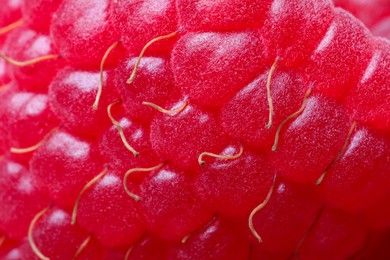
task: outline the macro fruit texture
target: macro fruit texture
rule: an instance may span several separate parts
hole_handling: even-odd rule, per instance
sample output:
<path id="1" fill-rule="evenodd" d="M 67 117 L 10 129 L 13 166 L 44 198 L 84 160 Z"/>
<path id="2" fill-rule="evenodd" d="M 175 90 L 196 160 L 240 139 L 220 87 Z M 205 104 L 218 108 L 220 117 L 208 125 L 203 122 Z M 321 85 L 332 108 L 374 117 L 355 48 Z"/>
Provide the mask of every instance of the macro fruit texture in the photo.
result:
<path id="1" fill-rule="evenodd" d="M 374 0 L 370 1 L 352 0 L 334 0 L 335 5 L 345 9 L 349 11 L 353 14 L 369 27 L 372 31 L 374 35 L 390 38 L 390 2 L 386 0 Z"/>
<path id="2" fill-rule="evenodd" d="M 390 15 L 389 1 L 271 0 L 4 0 L 0 9 L 0 259 L 292 259 L 390 259 L 390 41 L 377 36 L 376 25 Z M 351 10 L 361 21 L 336 5 Z"/>

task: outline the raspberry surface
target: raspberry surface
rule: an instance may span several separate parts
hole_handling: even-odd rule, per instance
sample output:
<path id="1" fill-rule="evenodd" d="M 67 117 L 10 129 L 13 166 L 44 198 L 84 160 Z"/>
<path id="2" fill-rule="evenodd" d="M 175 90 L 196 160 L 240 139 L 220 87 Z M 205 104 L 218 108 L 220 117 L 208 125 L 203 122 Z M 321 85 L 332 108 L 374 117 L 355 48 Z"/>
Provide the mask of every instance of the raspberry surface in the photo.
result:
<path id="1" fill-rule="evenodd" d="M 327 0 L 244 0 L 126 0 L 7 0 L 0 8 L 0 259 L 292 259 L 386 259 L 390 257 L 390 176 L 390 42 L 385 38 L 390 7 L 368 14 L 387 1 Z"/>

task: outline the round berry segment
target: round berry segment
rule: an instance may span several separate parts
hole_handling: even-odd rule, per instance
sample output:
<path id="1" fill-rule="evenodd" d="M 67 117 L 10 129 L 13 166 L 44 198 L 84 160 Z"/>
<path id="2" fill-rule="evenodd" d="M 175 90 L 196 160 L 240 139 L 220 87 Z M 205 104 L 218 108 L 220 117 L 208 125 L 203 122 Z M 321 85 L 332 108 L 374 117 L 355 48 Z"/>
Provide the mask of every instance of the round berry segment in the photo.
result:
<path id="1" fill-rule="evenodd" d="M 389 85 L 390 45 L 388 40 L 374 36 L 385 23 L 390 10 L 383 0 L 256 0 L 3 0 L 0 9 L 0 259 L 211 259 L 378 259 L 389 259 L 390 251 L 389 162 L 390 138 Z M 336 6 L 348 7 L 357 17 L 344 10 Z"/>

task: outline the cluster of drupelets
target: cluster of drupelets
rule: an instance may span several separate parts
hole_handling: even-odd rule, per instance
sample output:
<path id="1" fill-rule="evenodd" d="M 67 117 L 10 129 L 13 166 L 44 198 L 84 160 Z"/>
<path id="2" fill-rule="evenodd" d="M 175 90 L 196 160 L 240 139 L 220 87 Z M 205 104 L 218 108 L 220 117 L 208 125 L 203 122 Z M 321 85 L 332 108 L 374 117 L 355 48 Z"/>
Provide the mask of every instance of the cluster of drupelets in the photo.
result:
<path id="1" fill-rule="evenodd" d="M 389 136 L 390 44 L 386 39 L 374 37 L 361 22 L 328 0 L 252 1 L 233 0 L 229 1 L 155 0 L 135 1 L 23 0 L 16 6 L 7 1 L 0 11 L 0 86 L 0 200 L 0 257 L 8 259 L 285 259 L 296 257 L 307 259 L 340 259 L 388 256 L 390 217 Z"/>

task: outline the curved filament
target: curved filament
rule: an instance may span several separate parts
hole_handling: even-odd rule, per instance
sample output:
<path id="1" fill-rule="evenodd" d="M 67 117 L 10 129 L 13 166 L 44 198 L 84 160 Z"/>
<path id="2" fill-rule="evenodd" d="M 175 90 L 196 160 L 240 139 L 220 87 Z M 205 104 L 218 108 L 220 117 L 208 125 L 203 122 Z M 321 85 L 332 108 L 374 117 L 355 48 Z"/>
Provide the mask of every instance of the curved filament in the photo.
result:
<path id="1" fill-rule="evenodd" d="M 37 246 L 34 240 L 33 235 L 33 231 L 35 226 L 38 221 L 50 208 L 51 207 L 46 207 L 38 213 L 35 216 L 32 220 L 29 227 L 28 232 L 28 240 L 31 247 L 33 251 L 38 258 L 42 260 L 50 260 L 49 258 L 44 255 L 43 254 Z"/>
<path id="2" fill-rule="evenodd" d="M 78 206 L 79 206 L 80 199 L 84 192 L 87 190 L 95 183 L 105 175 L 108 171 L 108 170 L 106 167 L 101 173 L 96 176 L 85 185 L 79 193 L 77 198 L 73 209 L 72 214 L 71 224 L 74 225 L 76 222 Z"/>
<path id="3" fill-rule="evenodd" d="M 6 61 L 14 66 L 23 67 L 35 64 L 43 61 L 56 59 L 60 56 L 56 55 L 47 55 L 39 57 L 25 61 L 18 61 L 11 58 L 3 54 L 0 54 L 0 58 L 4 59 Z"/>
<path id="4" fill-rule="evenodd" d="M 201 153 L 198 158 L 198 163 L 202 166 L 204 166 L 206 163 L 203 159 L 204 156 L 208 156 L 221 159 L 233 160 L 239 158 L 243 153 L 243 146 L 241 143 L 239 152 L 238 154 L 229 156 L 230 155 L 220 155 L 212 153 L 206 152 Z"/>
<path id="5" fill-rule="evenodd" d="M 142 58 L 149 47 L 156 42 L 166 39 L 172 38 L 173 37 L 177 35 L 177 32 L 174 32 L 169 34 L 157 37 L 148 42 L 143 48 L 138 58 L 131 75 L 128 79 L 127 82 L 127 84 L 131 84 L 134 80 L 136 76 L 136 74 Z"/>
<path id="6" fill-rule="evenodd" d="M 0 35 L 3 35 L 23 25 L 24 24 L 24 20 L 23 19 L 19 19 L 19 20 L 4 27 L 0 28 Z"/>
<path id="7" fill-rule="evenodd" d="M 143 105 L 149 106 L 162 113 L 171 115 L 176 114 L 181 112 L 187 107 L 188 103 L 187 101 L 182 104 L 178 109 L 168 110 L 165 109 L 153 103 L 144 101 L 142 104 Z"/>
<path id="8" fill-rule="evenodd" d="M 127 184 L 127 180 L 129 175 L 135 172 L 149 172 L 154 171 L 160 169 L 163 165 L 164 164 L 160 164 L 158 165 L 153 167 L 147 168 L 134 168 L 127 171 L 124 176 L 123 183 L 125 191 L 128 195 L 136 201 L 140 201 L 141 199 L 139 196 L 133 193 L 128 189 Z"/>
<path id="9" fill-rule="evenodd" d="M 55 127 L 57 128 L 54 128 L 50 131 L 43 137 L 41 141 L 34 145 L 30 147 L 24 148 L 13 148 L 15 147 L 10 148 L 10 152 L 16 154 L 23 154 L 33 152 L 43 145 L 45 142 L 49 137 L 52 134 L 59 129 L 59 127 Z"/>
<path id="10" fill-rule="evenodd" d="M 119 41 L 113 43 L 106 51 L 101 61 L 100 66 L 100 75 L 98 91 L 93 105 L 92 106 L 93 109 L 97 111 L 98 107 L 102 93 L 103 88 L 104 76 L 103 74 L 104 70 L 104 65 L 109 55 L 112 51 L 112 50 L 116 48 L 119 43 Z"/>
<path id="11" fill-rule="evenodd" d="M 272 77 L 277 67 L 278 61 L 278 59 L 277 58 L 271 67 L 267 78 L 266 90 L 267 88 L 267 98 L 269 109 L 269 118 L 268 123 L 266 126 L 267 129 L 270 129 L 272 125 L 273 121 L 273 116 L 274 110 L 272 97 L 271 92 L 271 83 Z"/>
<path id="12" fill-rule="evenodd" d="M 77 259 L 77 258 L 81 253 L 86 246 L 87 246 L 90 241 L 92 237 L 92 235 L 89 236 L 85 239 L 77 250 L 74 256 L 73 255 L 73 260 Z"/>
<path id="13" fill-rule="evenodd" d="M 117 129 L 123 143 L 128 150 L 136 157 L 139 155 L 139 152 L 138 152 L 129 144 L 123 131 L 123 129 L 118 121 L 116 121 L 112 115 L 111 111 L 112 107 L 122 102 L 120 101 L 116 101 L 108 106 L 107 108 L 107 112 L 110 119 L 112 123 Z"/>
<path id="14" fill-rule="evenodd" d="M 264 201 L 260 204 L 254 209 L 252 211 L 250 214 L 248 221 L 248 224 L 251 231 L 254 236 L 258 239 L 259 243 L 262 243 L 263 241 L 259 234 L 257 232 L 254 227 L 253 220 L 255 214 L 265 207 L 268 203 L 273 192 L 276 182 L 276 175 L 275 175 L 270 189 Z"/>
<path id="15" fill-rule="evenodd" d="M 334 160 L 331 162 L 319 178 L 317 179 L 316 184 L 317 186 L 321 184 L 323 181 L 326 175 L 329 170 L 342 156 L 344 154 L 349 142 L 352 135 L 356 127 L 356 121 L 354 121 L 351 126 L 349 131 L 345 142 L 341 150 Z"/>
<path id="16" fill-rule="evenodd" d="M 281 131 L 283 126 L 290 120 L 298 116 L 303 112 L 306 107 L 307 103 L 307 99 L 311 92 L 311 89 L 309 89 L 306 93 L 302 104 L 299 110 L 290 115 L 283 121 L 281 123 L 278 127 L 275 136 L 274 143 L 272 147 L 272 151 L 276 151 L 277 150 L 280 134 Z"/>

